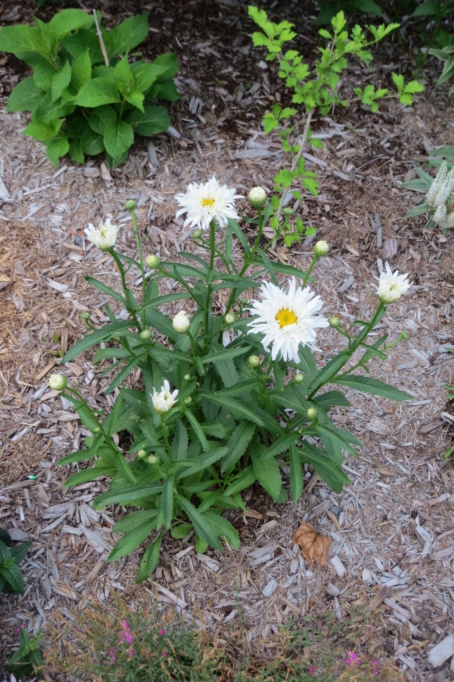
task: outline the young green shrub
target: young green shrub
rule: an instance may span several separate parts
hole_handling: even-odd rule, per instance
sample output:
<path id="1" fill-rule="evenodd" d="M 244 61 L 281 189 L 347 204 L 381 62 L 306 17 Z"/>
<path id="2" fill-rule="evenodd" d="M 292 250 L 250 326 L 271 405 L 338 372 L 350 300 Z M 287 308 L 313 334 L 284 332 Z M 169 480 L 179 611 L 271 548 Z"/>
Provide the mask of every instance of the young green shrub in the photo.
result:
<path id="1" fill-rule="evenodd" d="M 34 680 L 42 680 L 41 676 L 44 659 L 40 646 L 43 631 L 41 630 L 34 636 L 31 637 L 23 625 L 15 629 L 19 635 L 19 646 L 11 658 L 6 668 L 10 672 L 17 676 L 17 681 L 29 679 L 32 675 Z"/>
<path id="2" fill-rule="evenodd" d="M 101 14 L 91 15 L 79 9 L 67 9 L 57 13 L 47 25 L 35 18 L 35 26 L 22 25 L 0 28 L 0 50 L 12 53 L 32 67 L 33 75 L 20 82 L 13 90 L 8 100 L 7 112 L 31 111 L 32 121 L 22 133 L 44 143 L 50 161 L 57 166 L 59 158 L 68 153 L 75 162 L 84 163 L 85 157 L 104 153 L 109 164 L 113 169 L 124 161 L 135 138 L 146 137 L 166 131 L 171 123 L 166 108 L 152 104 L 158 98 L 173 102 L 179 98 L 172 78 L 179 68 L 174 54 L 164 54 L 150 64 L 142 60 L 130 61 L 128 53 L 145 40 L 148 34 L 148 14 L 128 18 L 109 32 L 100 26 Z"/>
<path id="3" fill-rule="evenodd" d="M 354 435 L 336 426 L 329 415 L 332 407 L 350 405 L 341 388 L 354 389 L 400 401 L 410 398 L 406 393 L 368 376 L 370 360 L 387 358 L 387 333 L 368 343 L 368 337 L 383 317 L 387 308 L 411 287 L 407 277 L 386 267 L 377 284 L 377 308 L 369 321 L 357 320 L 351 325 L 343 325 L 335 316 L 328 321 L 320 312 L 323 302 L 306 284 L 317 260 L 327 256 L 330 247 L 323 241 L 315 243 L 313 260 L 306 272 L 291 266 L 271 262 L 262 243 L 263 231 L 270 212 L 257 206 L 258 218 L 249 220 L 258 233 L 251 246 L 236 220 L 235 200 L 240 198 L 234 189 L 223 186 L 213 177 L 207 184 L 191 184 L 185 193 L 176 196 L 180 207 L 176 215 L 186 214 L 185 224 L 195 228 L 194 239 L 207 257 L 183 252 L 177 261 L 160 260 L 156 255 L 143 259 L 132 200 L 125 205 L 131 211 L 139 259 L 126 258 L 114 249 L 119 228 L 109 222 L 86 230 L 86 237 L 113 258 L 121 276 L 122 293 L 89 276 L 86 280 L 129 312 L 129 319 L 117 319 L 109 305 L 104 306 L 110 322 L 96 330 L 85 316 L 91 331 L 64 356 L 63 363 L 102 343 L 93 360 L 105 365 L 103 374 L 113 373 L 107 393 L 119 390 L 110 414 L 95 411 L 64 375 L 51 375 L 49 385 L 73 403 L 85 427 L 92 431 L 83 448 L 64 457 L 59 464 L 93 463 L 73 474 L 65 484 L 72 487 L 103 476 L 111 481 L 108 490 L 93 500 L 96 509 L 115 504 L 132 510 L 115 524 L 114 532 L 125 533 L 109 555 L 111 561 L 129 554 L 151 538 L 139 568 L 138 583 L 148 577 L 156 568 L 163 538 L 168 531 L 177 540 L 194 534 L 197 551 L 202 552 L 209 546 L 221 551 L 223 541 L 238 549 L 240 539 L 236 528 L 222 514 L 224 510 L 246 508 L 241 493 L 257 482 L 277 503 L 289 500 L 281 469 L 289 470 L 291 495 L 296 503 L 304 490 L 304 465 L 310 465 L 336 494 L 350 481 L 342 468 L 344 450 L 356 456 L 361 443 Z M 330 327 L 345 338 L 344 348 L 320 368 L 313 354 L 318 330 Z M 140 271 L 143 286 L 139 300 L 127 284 L 124 264 Z M 123 384 L 130 373 L 140 369 L 144 384 L 143 390 L 125 388 Z M 130 432 L 133 441 L 128 453 L 123 453 L 114 435 L 121 431 Z M 179 288 L 171 293 L 160 294 L 160 281 L 170 278 Z M 177 302 L 184 307 L 170 319 L 159 308 Z M 218 291 L 223 293 L 224 314 L 212 312 Z M 278 273 L 288 276 L 287 285 L 279 286 Z M 255 205 L 264 193 L 255 190 L 252 195 Z M 272 281 L 256 281 L 263 276 Z"/>
<path id="4" fill-rule="evenodd" d="M 317 196 L 319 186 L 315 174 L 306 168 L 303 153 L 308 143 L 315 148 L 323 147 L 323 143 L 312 134 L 310 127 L 313 117 L 317 114 L 323 116 L 339 105 L 346 107 L 352 100 L 342 99 L 342 74 L 347 69 L 349 57 L 356 57 L 367 66 L 372 62 L 372 55 L 369 48 L 384 38 L 399 25 L 395 24 L 366 27 L 372 38 L 367 38 L 362 28 L 358 24 L 349 32 L 346 27 L 345 14 L 341 11 L 331 19 L 332 33 L 324 29 L 318 30 L 323 42 L 318 48 L 319 56 L 312 69 L 304 62 L 301 54 L 295 49 L 286 49 L 285 44 L 296 37 L 291 23 L 283 21 L 278 24 L 269 21 L 266 12 L 249 5 L 249 14 L 261 30 L 253 33 L 252 38 L 255 47 L 264 47 L 268 52 L 266 60 L 278 62 L 278 74 L 292 94 L 292 102 L 299 107 L 281 107 L 277 102 L 263 118 L 265 134 L 278 129 L 281 138 L 283 151 L 289 153 L 292 160 L 290 168 L 281 168 L 274 178 L 274 194 L 271 199 L 272 210 L 270 224 L 275 232 L 275 240 L 282 236 L 287 247 L 316 231 L 305 226 L 299 217 L 294 221 L 283 210 L 290 193 L 296 200 L 302 200 L 301 190 L 291 189 L 298 180 L 304 189 Z M 414 80 L 404 85 L 403 76 L 394 73 L 392 77 L 397 93 L 392 94 L 385 88 L 376 89 L 371 83 L 364 88 L 354 88 L 356 100 L 369 107 L 374 114 L 378 109 L 378 101 L 384 98 L 397 98 L 402 104 L 412 105 L 414 94 L 424 90 L 424 86 Z M 294 126 L 288 124 L 294 116 L 301 115 L 300 109 L 304 110 L 306 116 L 303 134 L 296 140 L 293 134 Z"/>
<path id="5" fill-rule="evenodd" d="M 10 535 L 5 530 L 0 528 L 0 593 L 17 593 L 22 595 L 24 592 L 24 586 L 23 577 L 19 565 L 25 557 L 30 547 L 30 543 L 22 543 L 13 547 Z"/>

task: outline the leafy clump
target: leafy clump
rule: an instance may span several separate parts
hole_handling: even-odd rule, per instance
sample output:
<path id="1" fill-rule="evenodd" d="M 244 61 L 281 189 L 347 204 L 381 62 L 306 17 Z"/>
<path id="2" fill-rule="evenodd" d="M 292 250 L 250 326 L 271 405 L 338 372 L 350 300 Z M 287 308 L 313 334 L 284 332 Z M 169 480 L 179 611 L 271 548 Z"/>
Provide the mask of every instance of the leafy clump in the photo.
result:
<path id="1" fill-rule="evenodd" d="M 35 26 L 22 25 L 5 27 L 0 30 L 0 50 L 12 53 L 32 67 L 33 75 L 20 82 L 11 93 L 7 106 L 9 112 L 32 111 L 32 121 L 23 132 L 46 145 L 48 159 L 57 167 L 59 158 L 68 153 L 74 161 L 84 163 L 85 157 L 105 153 L 109 165 L 114 168 L 126 159 L 135 136 L 148 137 L 167 130 L 170 124 L 170 118 L 165 108 L 151 104 L 157 97 L 173 102 L 179 98 L 172 78 L 179 68 L 174 54 L 164 54 L 151 63 L 140 60 L 130 62 L 128 52 L 138 46 L 148 35 L 148 14 L 129 18 L 108 32 L 100 26 L 100 14 L 90 15 L 79 9 L 68 9 L 57 13 L 47 25 L 35 18 Z"/>
<path id="2" fill-rule="evenodd" d="M 0 593 L 13 593 L 24 594 L 24 584 L 22 574 L 19 565 L 27 553 L 31 543 L 23 543 L 14 547 L 11 546 L 12 541 L 10 535 L 4 530 L 0 528 Z"/>

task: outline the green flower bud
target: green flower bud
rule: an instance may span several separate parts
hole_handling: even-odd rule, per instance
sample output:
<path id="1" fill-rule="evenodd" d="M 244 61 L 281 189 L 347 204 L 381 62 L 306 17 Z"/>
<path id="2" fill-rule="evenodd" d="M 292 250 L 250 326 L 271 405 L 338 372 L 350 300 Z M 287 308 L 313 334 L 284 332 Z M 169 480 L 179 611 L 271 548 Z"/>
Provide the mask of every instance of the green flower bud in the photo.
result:
<path id="1" fill-rule="evenodd" d="M 150 339 L 152 334 L 151 335 L 151 331 L 147 329 L 140 331 L 140 338 L 145 341 Z"/>
<path id="2" fill-rule="evenodd" d="M 190 381 L 191 379 L 191 375 L 189 374 L 185 374 L 184 376 L 184 380 L 186 381 Z"/>
<path id="3" fill-rule="evenodd" d="M 87 322 L 89 321 L 91 317 L 91 313 L 87 311 L 80 313 L 80 317 L 83 321 Z"/>
<path id="4" fill-rule="evenodd" d="M 400 337 L 402 340 L 407 341 L 408 341 L 409 337 L 407 332 L 405 330 L 401 332 Z"/>
<path id="5" fill-rule="evenodd" d="M 284 207 L 282 211 L 283 215 L 288 216 L 290 216 L 294 214 L 294 210 L 290 207 Z"/>
<path id="6" fill-rule="evenodd" d="M 307 417 L 312 421 L 316 419 L 318 414 L 318 412 L 316 408 L 314 407 L 310 407 L 307 411 Z"/>
<path id="7" fill-rule="evenodd" d="M 260 208 L 264 206 L 266 202 L 267 198 L 266 192 L 263 187 L 257 186 L 258 187 L 253 187 L 250 191 L 248 195 L 248 200 L 251 206 L 255 208 Z"/>
<path id="8" fill-rule="evenodd" d="M 132 210 L 136 208 L 137 206 L 137 202 L 134 200 L 128 200 L 125 204 L 125 209 L 130 210 Z"/>
<path id="9" fill-rule="evenodd" d="M 63 391 L 67 386 L 67 379 L 64 375 L 60 374 L 52 374 L 49 378 L 48 384 L 51 389 L 59 391 Z"/>
<path id="10" fill-rule="evenodd" d="M 227 313 L 224 318 L 225 323 L 229 325 L 233 325 L 236 319 L 236 315 L 233 313 Z"/>
<path id="11" fill-rule="evenodd" d="M 192 403 L 192 399 L 191 396 L 188 396 L 188 397 L 184 399 L 184 403 L 187 405 L 191 404 Z"/>
<path id="12" fill-rule="evenodd" d="M 319 240 L 321 241 L 317 241 L 313 248 L 314 254 L 318 257 L 322 257 L 327 255 L 329 251 L 329 246 L 327 242 L 323 240 Z"/>
<path id="13" fill-rule="evenodd" d="M 143 459 L 145 459 L 147 455 L 146 451 L 144 449 L 140 449 L 137 453 L 138 458 Z"/>
<path id="14" fill-rule="evenodd" d="M 154 255 L 150 255 L 146 257 L 146 265 L 151 269 L 155 269 L 159 266 L 160 262 L 160 258 L 158 256 Z"/>
<path id="15" fill-rule="evenodd" d="M 331 316 L 329 319 L 329 324 L 331 328 L 338 329 L 340 326 L 340 318 L 337 316 Z"/>
<path id="16" fill-rule="evenodd" d="M 102 427 L 98 426 L 93 429 L 93 433 L 99 433 L 101 432 L 101 428 Z"/>
<path id="17" fill-rule="evenodd" d="M 192 239 L 195 240 L 200 239 L 200 238 L 202 235 L 202 231 L 201 229 L 197 229 L 193 232 L 192 237 Z"/>
<path id="18" fill-rule="evenodd" d="M 149 455 L 147 459 L 147 462 L 152 465 L 156 464 L 158 461 L 158 457 L 154 455 Z"/>
<path id="19" fill-rule="evenodd" d="M 294 382 L 298 384 L 298 383 L 302 383 L 304 379 L 304 374 L 302 373 L 297 373 L 294 378 Z"/>
<path id="20" fill-rule="evenodd" d="M 241 304 L 243 305 L 247 305 L 249 301 L 247 298 L 243 297 L 241 300 Z"/>
<path id="21" fill-rule="evenodd" d="M 260 364 L 260 358 L 256 355 L 250 355 L 248 361 L 249 365 L 251 368 L 255 368 L 259 366 Z"/>

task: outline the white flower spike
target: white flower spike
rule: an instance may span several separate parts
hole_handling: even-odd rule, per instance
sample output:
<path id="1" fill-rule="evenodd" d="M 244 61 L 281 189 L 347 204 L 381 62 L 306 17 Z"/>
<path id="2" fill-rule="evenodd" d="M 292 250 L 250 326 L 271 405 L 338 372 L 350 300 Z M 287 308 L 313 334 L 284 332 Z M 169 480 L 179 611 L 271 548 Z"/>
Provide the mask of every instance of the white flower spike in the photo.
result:
<path id="1" fill-rule="evenodd" d="M 185 333 L 189 330 L 190 324 L 190 319 L 184 311 L 180 311 L 173 319 L 173 327 L 176 332 L 181 334 Z"/>
<path id="2" fill-rule="evenodd" d="M 298 353 L 300 345 L 306 345 L 315 349 L 316 329 L 330 326 L 328 322 L 324 317 L 315 314 L 321 310 L 323 303 L 322 299 L 307 288 L 303 289 L 297 286 L 296 281 L 293 277 L 288 283 L 288 292 L 270 283 L 264 283 L 260 289 L 261 300 L 252 302 L 251 310 L 256 316 L 248 326 L 252 332 L 256 332 L 264 334 L 262 342 L 264 349 L 268 351 L 271 345 L 271 357 L 274 361 L 280 353 L 283 360 L 291 360 L 298 362 L 299 358 Z"/>
<path id="3" fill-rule="evenodd" d="M 152 401 L 155 411 L 161 414 L 168 412 L 174 405 L 176 401 L 178 393 L 178 389 L 171 392 L 169 382 L 166 380 L 164 380 L 163 385 L 160 392 L 157 392 L 155 388 L 153 387 Z"/>
<path id="4" fill-rule="evenodd" d="M 95 244 L 101 251 L 106 251 L 112 248 L 115 244 L 119 226 L 111 224 L 110 217 L 108 219 L 97 228 L 96 228 L 90 223 L 85 230 L 85 234 L 88 240 Z"/>
<path id="5" fill-rule="evenodd" d="M 408 280 L 408 274 L 399 275 L 397 270 L 393 273 L 388 263 L 385 263 L 385 271 L 381 273 L 377 289 L 377 293 L 379 300 L 386 304 L 390 304 L 396 301 L 404 294 L 405 294 L 412 285 Z"/>
<path id="6" fill-rule="evenodd" d="M 228 218 L 237 219 L 238 215 L 234 209 L 234 204 L 235 200 L 243 196 L 236 194 L 236 190 L 220 184 L 214 175 L 206 184 L 201 184 L 191 183 L 188 187 L 186 193 L 176 195 L 176 200 L 181 207 L 176 214 L 177 219 L 181 214 L 187 214 L 184 224 L 184 228 L 188 225 L 205 230 L 209 228 L 211 221 L 214 219 L 220 227 L 226 226 Z"/>

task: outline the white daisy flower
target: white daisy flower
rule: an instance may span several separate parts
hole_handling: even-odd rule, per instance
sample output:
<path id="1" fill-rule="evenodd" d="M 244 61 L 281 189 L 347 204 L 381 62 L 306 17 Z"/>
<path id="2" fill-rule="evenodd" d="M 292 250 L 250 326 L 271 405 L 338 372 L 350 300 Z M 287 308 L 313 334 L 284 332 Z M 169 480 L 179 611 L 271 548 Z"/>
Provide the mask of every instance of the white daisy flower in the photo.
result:
<path id="1" fill-rule="evenodd" d="M 184 224 L 185 228 L 188 225 L 206 230 L 214 218 L 220 227 L 224 227 L 227 223 L 227 218 L 237 219 L 238 215 L 234 209 L 234 205 L 235 199 L 242 198 L 241 195 L 237 195 L 235 188 L 229 188 L 224 185 L 220 185 L 214 174 L 213 177 L 205 184 L 190 183 L 185 194 L 178 194 L 175 198 L 181 207 L 176 214 L 176 218 L 185 213 L 187 214 Z"/>
<path id="2" fill-rule="evenodd" d="M 315 349 L 316 328 L 328 327 L 329 323 L 326 319 L 315 314 L 323 307 L 323 300 L 308 288 L 302 289 L 296 284 L 296 280 L 292 278 L 288 283 L 288 293 L 270 283 L 264 283 L 260 289 L 261 300 L 252 302 L 251 310 L 256 316 L 248 326 L 252 331 L 264 334 L 262 343 L 267 352 L 271 344 L 271 357 L 274 361 L 280 353 L 283 360 L 299 361 L 298 351 L 300 345 L 306 345 Z"/>
<path id="3" fill-rule="evenodd" d="M 412 285 L 408 280 L 408 274 L 399 275 L 397 270 L 393 273 L 388 263 L 385 263 L 385 271 L 381 273 L 377 289 L 377 293 L 378 297 L 383 303 L 388 304 L 395 302 L 404 294 L 405 294 Z"/>
<path id="4" fill-rule="evenodd" d="M 153 404 L 155 411 L 161 414 L 168 412 L 174 405 L 176 401 L 178 393 L 178 389 L 171 392 L 169 382 L 166 380 L 164 380 L 163 385 L 160 392 L 157 392 L 153 386 L 153 394 L 151 395 Z"/>
<path id="5" fill-rule="evenodd" d="M 88 240 L 95 244 L 101 251 L 107 251 L 115 245 L 116 241 L 117 233 L 120 227 L 112 224 L 110 218 L 107 218 L 105 222 L 100 224 L 99 228 L 95 228 L 90 222 L 85 230 L 85 234 Z"/>

